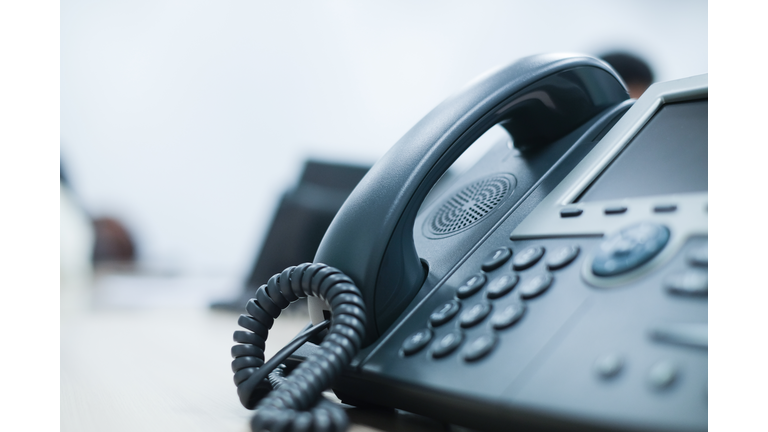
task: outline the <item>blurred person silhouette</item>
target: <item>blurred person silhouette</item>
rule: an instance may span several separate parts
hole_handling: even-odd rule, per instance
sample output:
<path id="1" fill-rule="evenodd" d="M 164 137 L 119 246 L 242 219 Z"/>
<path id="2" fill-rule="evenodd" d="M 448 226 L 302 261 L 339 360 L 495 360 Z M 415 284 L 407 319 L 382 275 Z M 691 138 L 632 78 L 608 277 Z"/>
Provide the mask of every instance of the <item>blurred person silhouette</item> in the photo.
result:
<path id="1" fill-rule="evenodd" d="M 644 92 L 654 81 L 654 74 L 648 62 L 636 55 L 623 51 L 614 51 L 598 57 L 609 64 L 621 77 L 627 86 L 631 98 L 636 99 L 640 97 Z"/>
<path id="2" fill-rule="evenodd" d="M 131 265 L 136 261 L 136 250 L 135 243 L 129 231 L 121 221 L 114 217 L 106 216 L 94 217 L 87 212 L 79 201 L 64 168 L 63 160 L 60 164 L 61 214 L 61 273 L 67 272 L 73 265 L 79 268 L 79 272 L 91 270 L 84 267 L 81 259 L 75 258 L 84 248 L 90 265 L 108 264 Z"/>

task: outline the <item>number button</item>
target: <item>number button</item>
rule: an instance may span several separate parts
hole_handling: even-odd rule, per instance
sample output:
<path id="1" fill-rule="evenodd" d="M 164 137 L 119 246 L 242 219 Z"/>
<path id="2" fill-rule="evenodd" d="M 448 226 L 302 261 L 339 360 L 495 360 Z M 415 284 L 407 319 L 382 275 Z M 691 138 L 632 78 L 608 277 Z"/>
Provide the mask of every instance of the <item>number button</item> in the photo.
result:
<path id="1" fill-rule="evenodd" d="M 431 353 L 434 358 L 439 358 L 444 357 L 453 352 L 462 343 L 464 336 L 459 330 L 454 330 L 436 341 L 432 346 Z"/>
<path id="2" fill-rule="evenodd" d="M 497 337 L 491 333 L 487 333 L 478 337 L 471 342 L 463 352 L 463 357 L 465 361 L 470 362 L 478 360 L 484 357 L 493 350 L 497 342 Z"/>
<path id="3" fill-rule="evenodd" d="M 488 316 L 491 311 L 491 304 L 483 302 L 485 303 L 479 303 L 473 306 L 462 314 L 460 318 L 460 323 L 461 327 L 468 328 L 478 324 Z"/>
<path id="4" fill-rule="evenodd" d="M 678 273 L 674 273 L 668 276 L 664 281 L 665 286 L 669 292 L 674 294 L 706 297 L 708 294 L 708 276 L 707 271 L 688 270 Z"/>
<path id="5" fill-rule="evenodd" d="M 490 299 L 496 299 L 501 297 L 507 294 L 514 288 L 517 283 L 519 279 L 518 275 L 514 274 L 507 274 L 493 280 L 489 285 L 486 291 L 486 296 Z"/>
<path id="6" fill-rule="evenodd" d="M 491 318 L 491 325 L 494 329 L 501 330 L 510 327 L 519 321 L 525 313 L 526 307 L 522 301 L 517 300 L 513 303 L 505 306 Z"/>
<path id="7" fill-rule="evenodd" d="M 536 297 L 541 294 L 549 288 L 553 281 L 553 276 L 549 272 L 535 276 L 534 278 L 529 280 L 520 288 L 519 293 L 523 299 L 528 299 Z"/>
<path id="8" fill-rule="evenodd" d="M 493 252 L 487 260 L 481 266 L 482 270 L 487 271 L 491 271 L 496 269 L 505 263 L 511 256 L 512 252 L 509 248 L 505 247 L 501 247 Z"/>
<path id="9" fill-rule="evenodd" d="M 483 287 L 487 279 L 484 273 L 478 273 L 465 281 L 463 285 L 458 288 L 456 294 L 459 299 L 464 299 L 469 297 L 479 291 Z"/>
<path id="10" fill-rule="evenodd" d="M 547 268 L 551 270 L 557 270 L 563 268 L 575 260 L 580 251 L 579 246 L 564 246 L 554 250 L 554 251 L 550 253 L 546 262 Z"/>
<path id="11" fill-rule="evenodd" d="M 438 307 L 434 311 L 430 316 L 429 320 L 432 326 L 437 327 L 442 325 L 449 321 L 458 313 L 460 309 L 460 303 L 454 300 Z"/>
<path id="12" fill-rule="evenodd" d="M 406 356 L 408 356 L 416 353 L 425 347 L 433 337 L 433 332 L 429 329 L 423 329 L 414 333 L 407 338 L 404 342 L 402 346 L 402 353 Z"/>
<path id="13" fill-rule="evenodd" d="M 514 270 L 524 270 L 531 267 L 537 263 L 543 256 L 545 251 L 543 247 L 539 246 L 532 246 L 527 248 L 520 252 L 513 260 L 512 264 Z"/>

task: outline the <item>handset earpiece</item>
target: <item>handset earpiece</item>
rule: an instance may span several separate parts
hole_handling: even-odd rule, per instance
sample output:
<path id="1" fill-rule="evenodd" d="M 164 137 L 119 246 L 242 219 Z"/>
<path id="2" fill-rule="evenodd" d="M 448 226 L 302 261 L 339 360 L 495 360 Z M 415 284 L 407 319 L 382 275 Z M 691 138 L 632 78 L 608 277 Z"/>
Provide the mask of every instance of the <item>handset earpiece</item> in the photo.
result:
<path id="1" fill-rule="evenodd" d="M 615 71 L 599 60 L 584 55 L 551 54 L 527 57 L 479 78 L 436 107 L 397 142 L 373 167 L 361 181 L 338 212 L 319 247 L 314 261 L 332 265 L 347 274 L 361 290 L 368 315 L 364 345 L 372 343 L 391 326 L 419 291 L 428 273 L 417 255 L 412 235 L 416 214 L 429 191 L 455 160 L 482 134 L 496 124 L 500 124 L 512 135 L 516 147 L 525 152 L 534 152 L 572 131 L 603 110 L 629 98 L 627 90 Z M 315 324 L 323 320 L 322 305 L 310 299 L 310 316 Z"/>

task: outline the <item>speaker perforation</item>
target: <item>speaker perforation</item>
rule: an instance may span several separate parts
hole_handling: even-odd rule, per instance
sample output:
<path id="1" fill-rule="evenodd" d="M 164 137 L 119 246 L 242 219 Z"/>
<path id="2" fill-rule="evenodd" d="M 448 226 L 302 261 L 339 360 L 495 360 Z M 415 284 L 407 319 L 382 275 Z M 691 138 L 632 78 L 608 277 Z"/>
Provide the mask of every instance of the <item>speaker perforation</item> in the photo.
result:
<path id="1" fill-rule="evenodd" d="M 495 208 L 506 196 L 512 188 L 512 184 L 506 176 L 494 176 L 470 184 L 445 201 L 433 214 L 428 220 L 426 227 L 431 236 L 447 236 L 465 229 L 478 222 Z"/>

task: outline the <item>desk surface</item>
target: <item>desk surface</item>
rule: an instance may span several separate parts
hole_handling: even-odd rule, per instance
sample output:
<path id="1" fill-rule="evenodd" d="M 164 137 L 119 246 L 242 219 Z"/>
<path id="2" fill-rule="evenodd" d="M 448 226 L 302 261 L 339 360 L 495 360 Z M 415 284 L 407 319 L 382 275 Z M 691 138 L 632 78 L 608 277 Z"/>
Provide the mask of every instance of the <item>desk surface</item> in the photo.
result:
<path id="1" fill-rule="evenodd" d="M 232 379 L 230 351 L 233 331 L 237 330 L 237 314 L 210 310 L 198 301 L 184 301 L 183 281 L 162 284 L 151 278 L 124 278 L 120 283 L 63 285 L 61 289 L 60 371 L 61 375 L 61 428 L 62 432 L 143 431 L 219 431 L 248 432 L 252 412 L 240 406 Z M 422 417 L 402 412 L 390 413 L 348 408 L 353 425 L 350 431 L 444 431 L 452 427 Z M 281 317 L 270 332 L 266 353 L 269 358 L 299 331 L 309 319 L 302 313 L 294 313 Z M 175 306 L 160 300 L 175 294 L 181 299 Z M 205 298 L 191 288 L 187 298 Z M 146 293 L 151 285 L 152 294 Z"/>

